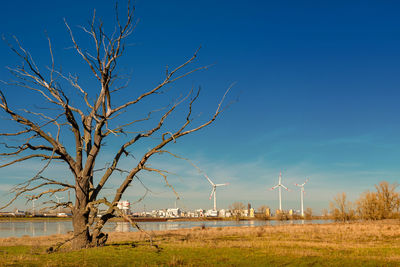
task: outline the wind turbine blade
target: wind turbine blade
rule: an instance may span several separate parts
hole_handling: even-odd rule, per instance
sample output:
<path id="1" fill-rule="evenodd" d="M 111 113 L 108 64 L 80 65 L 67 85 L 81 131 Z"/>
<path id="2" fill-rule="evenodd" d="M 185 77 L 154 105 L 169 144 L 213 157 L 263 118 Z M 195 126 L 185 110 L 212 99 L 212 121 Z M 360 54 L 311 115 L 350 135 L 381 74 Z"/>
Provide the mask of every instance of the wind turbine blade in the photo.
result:
<path id="1" fill-rule="evenodd" d="M 305 182 L 304 181 L 303 186 L 309 181 L 308 177 Z"/>
<path id="2" fill-rule="evenodd" d="M 216 184 L 216 186 L 224 186 L 229 185 L 229 183 L 226 183 L 222 184 Z"/>
<path id="3" fill-rule="evenodd" d="M 210 184 L 214 186 L 215 185 L 211 180 L 205 173 L 204 175 L 206 178 L 210 183 Z"/>
<path id="4" fill-rule="evenodd" d="M 288 191 L 290 191 L 288 188 L 281 184 L 280 186 L 281 186 Z"/>
<path id="5" fill-rule="evenodd" d="M 213 188 L 210 195 L 209 199 L 210 201 L 212 197 L 215 192 L 215 188 Z"/>
<path id="6" fill-rule="evenodd" d="M 276 189 L 276 188 L 280 185 L 277 185 L 271 188 L 269 189 L 272 190 Z"/>

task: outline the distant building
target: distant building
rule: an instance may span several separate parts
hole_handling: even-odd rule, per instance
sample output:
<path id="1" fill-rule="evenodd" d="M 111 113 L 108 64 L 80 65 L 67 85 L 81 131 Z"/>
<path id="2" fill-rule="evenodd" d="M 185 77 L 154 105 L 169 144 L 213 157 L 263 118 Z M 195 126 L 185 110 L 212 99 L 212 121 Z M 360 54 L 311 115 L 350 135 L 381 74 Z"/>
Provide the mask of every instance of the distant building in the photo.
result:
<path id="1" fill-rule="evenodd" d="M 205 210 L 201 209 L 197 209 L 196 211 L 195 209 L 195 217 L 204 217 L 205 213 Z"/>
<path id="2" fill-rule="evenodd" d="M 231 217 L 232 215 L 230 211 L 229 210 L 221 209 L 219 212 L 218 216 L 221 217 Z"/>
<path id="3" fill-rule="evenodd" d="M 168 215 L 167 214 L 165 210 L 158 210 L 157 213 L 156 217 L 159 217 L 164 218 Z"/>
<path id="4" fill-rule="evenodd" d="M 16 209 L 13 214 L 15 216 L 24 216 L 27 214 L 25 213 L 27 212 Z"/>
<path id="5" fill-rule="evenodd" d="M 181 212 L 182 212 L 180 208 L 169 208 L 168 210 L 167 208 L 166 217 L 170 217 L 174 218 L 174 217 L 176 218 L 181 216 Z"/>
<path id="6" fill-rule="evenodd" d="M 249 217 L 254 218 L 255 216 L 255 212 L 254 208 L 250 208 Z"/>
<path id="7" fill-rule="evenodd" d="M 191 211 L 187 212 L 187 217 L 188 217 L 192 218 L 197 216 L 194 216 L 197 214 L 194 212 L 189 212 Z"/>
<path id="8" fill-rule="evenodd" d="M 207 212 L 205 214 L 206 217 L 218 217 L 218 211 L 210 209 L 211 210 L 207 210 Z"/>
<path id="9" fill-rule="evenodd" d="M 241 210 L 241 216 L 244 217 L 248 217 L 249 213 L 249 211 L 247 210 Z"/>
<path id="10" fill-rule="evenodd" d="M 126 200 L 124 201 L 119 201 L 117 204 L 117 206 L 124 214 L 129 215 L 131 214 L 130 207 L 130 202 Z"/>
<path id="11" fill-rule="evenodd" d="M 141 212 L 139 217 L 152 217 L 152 213 L 150 212 L 142 211 L 144 212 Z"/>
<path id="12" fill-rule="evenodd" d="M 270 208 L 266 208 L 265 213 L 266 216 L 269 217 L 271 216 L 271 212 Z"/>
<path id="13" fill-rule="evenodd" d="M 14 213 L 12 212 L 0 212 L 0 216 L 14 216 Z"/>

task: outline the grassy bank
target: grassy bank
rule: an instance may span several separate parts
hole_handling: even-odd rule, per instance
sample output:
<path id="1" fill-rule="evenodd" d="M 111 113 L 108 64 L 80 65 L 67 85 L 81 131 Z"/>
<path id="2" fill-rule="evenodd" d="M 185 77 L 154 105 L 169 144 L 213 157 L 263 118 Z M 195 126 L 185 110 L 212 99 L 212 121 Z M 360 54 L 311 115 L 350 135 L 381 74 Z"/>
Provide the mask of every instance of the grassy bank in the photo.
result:
<path id="1" fill-rule="evenodd" d="M 65 250 L 57 253 L 45 254 L 45 248 L 67 237 L 56 235 L 48 237 L 29 238 L 6 238 L 0 239 L 0 266 L 14 265 L 53 266 L 130 266 L 134 265 L 161 266 L 177 266 L 181 265 L 198 266 L 218 265 L 223 266 L 250 266 L 281 265 L 304 266 L 312 265 L 329 266 L 400 266 L 400 221 L 385 221 L 345 224 L 305 225 L 267 226 L 262 227 L 210 228 L 203 229 L 199 228 L 154 232 L 154 239 L 159 249 L 149 246 L 144 233 L 111 233 L 110 242 L 106 247 L 74 251 Z"/>

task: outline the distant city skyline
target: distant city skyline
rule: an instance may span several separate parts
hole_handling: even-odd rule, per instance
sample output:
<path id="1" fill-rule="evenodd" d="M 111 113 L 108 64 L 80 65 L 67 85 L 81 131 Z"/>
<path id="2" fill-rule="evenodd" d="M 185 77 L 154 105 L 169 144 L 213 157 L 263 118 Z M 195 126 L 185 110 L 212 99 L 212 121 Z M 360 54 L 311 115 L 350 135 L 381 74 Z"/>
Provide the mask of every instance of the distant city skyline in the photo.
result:
<path id="1" fill-rule="evenodd" d="M 310 207 L 317 213 L 321 212 L 338 193 L 345 191 L 352 202 L 363 192 L 371 189 L 383 179 L 391 183 L 400 181 L 400 19 L 400 3 L 389 1 L 350 2 L 346 1 L 310 1 L 303 3 L 296 1 L 275 2 L 271 1 L 149 1 L 137 0 L 135 14 L 138 22 L 125 58 L 120 61 L 120 73 L 132 76 L 128 89 L 121 99 L 158 83 L 165 73 L 165 66 L 175 66 L 187 59 L 201 46 L 198 59 L 200 65 L 212 65 L 209 69 L 189 77 L 177 85 L 174 90 L 202 87 L 202 91 L 194 112 L 202 119 L 207 118 L 215 109 L 226 88 L 235 83 L 226 100 L 234 102 L 213 125 L 168 147 L 172 152 L 190 160 L 217 183 L 230 183 L 218 192 L 218 208 L 228 208 L 233 202 L 251 203 L 254 208 L 267 204 L 273 211 L 278 208 L 278 192 L 268 190 L 275 185 L 281 170 L 284 183 L 292 192 L 282 191 L 283 208 L 300 210 L 300 195 L 295 184 L 310 179 L 305 189 L 304 208 Z M 67 72 L 77 73 L 89 88 L 93 83 L 89 80 L 85 81 L 86 66 L 74 55 L 63 18 L 67 20 L 83 45 L 90 46 L 85 36 L 77 26 L 87 24 L 95 8 L 97 17 L 102 18 L 107 30 L 112 31 L 114 24 L 111 1 L 30 1 L 4 2 L 0 11 L 0 33 L 11 40 L 14 34 L 42 67 L 50 64 L 46 34 L 52 39 L 56 62 Z M 178 206 L 189 209 L 212 209 L 214 200 L 209 200 L 210 185 L 203 175 L 188 162 L 165 155 L 151 160 L 151 165 L 170 171 L 169 180 L 179 194 Z M 132 205 L 132 210 L 173 208 L 176 197 L 159 176 L 143 173 L 138 177 L 150 190 L 142 202 Z M 14 184 L 20 183 L 41 166 L 42 162 L 32 161 L 28 164 L 0 169 L 0 205 L 11 197 L 7 195 Z M 0 80 L 7 81 L 12 78 L 5 67 L 17 65 L 20 61 L 4 42 L 0 42 L 1 63 Z M 7 94 L 9 101 L 22 107 L 31 101 L 29 97 L 17 99 L 24 91 L 1 84 L 1 90 Z M 133 203 L 145 195 L 145 188 L 137 180 L 123 197 Z M 99 167 L 110 161 L 111 154 L 119 144 L 107 143 L 105 156 L 99 160 Z M 55 165 L 47 173 L 67 179 L 71 178 L 62 165 Z M 7 209 L 29 209 L 33 205 L 22 198 Z M 12 128 L 6 120 L 1 120 L 0 133 Z M 111 194 L 115 184 L 111 183 L 104 195 Z M 143 144 L 134 155 L 144 151 L 148 148 Z M 129 166 L 129 161 L 123 160 L 120 167 Z M 60 192 L 60 196 L 67 200 L 68 195 Z M 34 206 L 39 209 L 41 201 L 37 201 Z"/>

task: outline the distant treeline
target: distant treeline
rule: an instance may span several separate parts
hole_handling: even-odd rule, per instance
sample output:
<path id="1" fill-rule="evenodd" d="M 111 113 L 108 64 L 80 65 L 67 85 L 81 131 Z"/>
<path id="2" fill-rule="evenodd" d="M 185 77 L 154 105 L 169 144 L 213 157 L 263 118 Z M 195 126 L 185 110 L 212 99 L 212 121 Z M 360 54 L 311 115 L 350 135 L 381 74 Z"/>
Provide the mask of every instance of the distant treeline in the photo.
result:
<path id="1" fill-rule="evenodd" d="M 358 219 L 371 220 L 376 220 L 400 218 L 400 195 L 396 190 L 399 185 L 396 183 L 391 184 L 385 181 L 381 181 L 378 185 L 375 185 L 375 191 L 365 191 L 354 203 L 349 201 L 346 194 L 344 192 L 337 195 L 330 204 L 330 214 L 333 219 L 337 221 L 346 221 Z"/>

